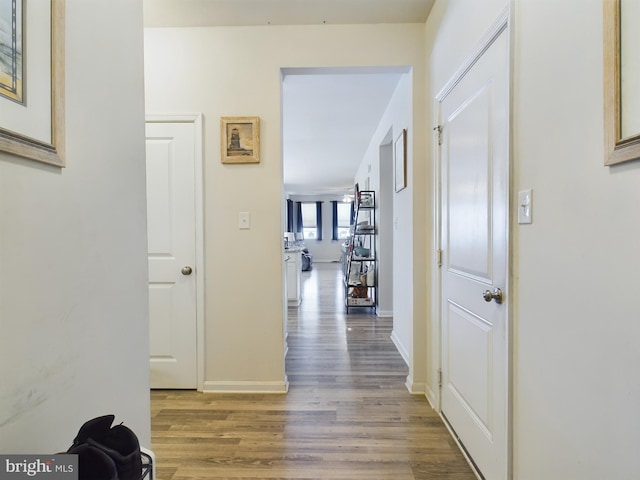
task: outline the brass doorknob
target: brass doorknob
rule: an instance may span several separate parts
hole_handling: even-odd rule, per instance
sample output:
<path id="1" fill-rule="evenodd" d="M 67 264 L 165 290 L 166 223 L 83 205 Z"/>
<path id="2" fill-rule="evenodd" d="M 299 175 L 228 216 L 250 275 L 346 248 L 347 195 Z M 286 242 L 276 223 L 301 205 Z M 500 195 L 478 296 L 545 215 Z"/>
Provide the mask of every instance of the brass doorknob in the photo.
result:
<path id="1" fill-rule="evenodd" d="M 501 304 L 503 300 L 503 293 L 501 289 L 497 288 L 496 287 L 493 291 L 487 290 L 483 293 L 483 297 L 486 302 L 490 302 L 494 299 L 496 303 Z"/>
<path id="2" fill-rule="evenodd" d="M 190 266 L 186 266 L 182 268 L 181 273 L 186 276 L 191 275 L 191 274 L 193 271 L 191 267 Z"/>

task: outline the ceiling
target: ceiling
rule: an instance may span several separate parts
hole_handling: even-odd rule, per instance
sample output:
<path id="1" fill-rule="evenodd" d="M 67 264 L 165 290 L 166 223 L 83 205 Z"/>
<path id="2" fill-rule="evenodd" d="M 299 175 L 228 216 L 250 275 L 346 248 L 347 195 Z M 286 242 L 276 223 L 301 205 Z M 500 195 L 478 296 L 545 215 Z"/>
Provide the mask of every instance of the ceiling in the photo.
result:
<path id="1" fill-rule="evenodd" d="M 285 191 L 290 194 L 339 194 L 350 191 L 356 171 L 401 77 L 409 69 L 387 68 L 345 69 L 292 69 L 284 72 L 283 89 L 283 146 Z M 242 26 L 271 25 L 373 24 L 380 23 L 424 23 L 435 0 L 143 0 L 145 27 Z"/>
<path id="2" fill-rule="evenodd" d="M 393 23 L 424 23 L 435 0 L 143 0 L 144 12 L 144 22 L 146 27 L 234 26 L 262 25 L 360 24 Z"/>
<path id="3" fill-rule="evenodd" d="M 285 72 L 282 89 L 283 97 L 283 150 L 285 191 L 290 194 L 341 194 L 353 189 L 353 180 L 356 172 L 403 73 L 400 69 L 315 69 L 308 72 L 303 71 Z"/>

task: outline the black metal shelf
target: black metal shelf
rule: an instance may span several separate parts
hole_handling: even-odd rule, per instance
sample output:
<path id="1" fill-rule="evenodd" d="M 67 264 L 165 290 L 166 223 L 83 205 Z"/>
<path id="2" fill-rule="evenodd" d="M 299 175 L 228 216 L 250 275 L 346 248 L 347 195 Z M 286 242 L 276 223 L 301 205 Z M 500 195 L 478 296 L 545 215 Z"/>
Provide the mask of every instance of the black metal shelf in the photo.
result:
<path id="1" fill-rule="evenodd" d="M 345 307 L 348 314 L 350 307 L 375 307 L 377 302 L 377 273 L 375 251 L 375 238 L 377 234 L 375 222 L 375 211 L 376 207 L 374 191 L 360 191 L 356 190 L 355 209 L 352 221 L 352 230 L 343 260 L 343 266 L 345 293 Z M 364 257 L 356 254 L 356 249 L 360 246 L 373 255 Z M 354 281 L 359 277 L 363 277 L 362 281 Z M 369 278 L 372 284 L 366 285 Z M 362 225 L 369 228 L 361 229 Z M 357 277 L 352 278 L 353 274 Z"/>

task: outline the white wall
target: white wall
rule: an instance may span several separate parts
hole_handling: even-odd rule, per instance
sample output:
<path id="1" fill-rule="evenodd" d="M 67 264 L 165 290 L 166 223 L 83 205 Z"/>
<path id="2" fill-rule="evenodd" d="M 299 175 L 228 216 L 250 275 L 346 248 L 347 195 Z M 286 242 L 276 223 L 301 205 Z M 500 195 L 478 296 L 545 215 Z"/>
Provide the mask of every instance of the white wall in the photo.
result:
<path id="1" fill-rule="evenodd" d="M 393 327 L 392 338 L 403 357 L 412 370 L 414 363 L 414 346 L 415 324 L 424 323 L 424 316 L 414 316 L 414 270 L 418 269 L 425 273 L 424 266 L 414 262 L 414 220 L 413 196 L 418 181 L 421 186 L 426 179 L 415 176 L 415 163 L 424 163 L 424 159 L 413 155 L 409 149 L 407 160 L 407 188 L 393 194 L 393 220 L 391 225 L 380 225 L 379 229 L 388 228 L 393 232 L 392 271 L 388 279 L 395 287 L 393 291 Z M 412 71 L 402 76 L 376 131 L 371 140 L 369 147 L 357 172 L 357 180 L 363 183 L 368 175 L 373 189 L 380 193 L 380 182 L 394 183 L 394 178 L 380 178 L 380 146 L 389 140 L 387 134 L 391 131 L 392 147 L 404 128 L 408 129 L 409 143 L 417 136 L 425 135 L 414 127 L 412 113 Z M 412 371 L 407 382 L 413 392 L 424 388 L 415 384 Z M 420 245 L 420 249 L 427 251 L 427 245 Z M 415 350 L 423 353 L 423 348 Z"/>
<path id="2" fill-rule="evenodd" d="M 60 169 L 0 153 L 0 379 L 0 450 L 4 453 L 34 453 L 57 452 L 69 447 L 83 421 L 110 412 L 136 432 L 144 444 L 149 445 L 150 431 L 145 189 L 142 8 L 139 2 L 120 0 L 66 0 L 66 124 L 67 168 Z"/>
<path id="3" fill-rule="evenodd" d="M 638 208 L 640 201 L 640 162 L 613 168 L 603 167 L 602 6 L 600 0 L 533 3 L 529 0 L 516 8 L 516 108 L 515 113 L 517 170 L 515 181 L 517 189 L 534 188 L 534 225 L 516 230 L 517 254 L 515 272 L 519 279 L 516 334 L 516 398 L 515 425 L 517 429 L 516 472 L 523 478 L 539 478 L 549 471 L 568 479 L 633 478 L 640 470 L 636 446 L 640 443 L 640 382 L 636 371 L 640 361 L 640 317 L 637 306 L 640 262 Z M 554 431 L 554 442 L 538 441 Z M 542 122 L 561 126 L 549 131 Z M 575 10 L 580 9 L 580 22 L 575 22 Z M 555 297 L 544 296 L 548 292 L 559 292 Z M 545 356 L 539 353 L 544 344 Z M 543 463 L 532 460 L 537 456 Z"/>
<path id="4" fill-rule="evenodd" d="M 421 85 L 424 72 L 422 24 L 400 25 L 356 25 L 280 26 L 160 29 L 147 29 L 145 35 L 146 96 L 148 113 L 196 111 L 204 113 L 206 276 L 206 388 L 217 391 L 239 389 L 281 391 L 285 386 L 282 325 L 283 319 L 282 250 L 282 223 L 281 69 L 295 67 L 390 66 L 412 65 Z M 261 119 L 261 163 L 257 165 L 221 165 L 219 161 L 219 117 L 231 115 L 258 115 Z M 236 222 L 239 210 L 251 212 L 252 229 L 239 231 Z"/>
<path id="5" fill-rule="evenodd" d="M 513 288 L 510 301 L 513 342 L 513 467 L 515 480 L 636 478 L 640 469 L 637 447 L 640 442 L 640 384 L 638 377 L 640 325 L 637 305 L 640 225 L 637 210 L 640 199 L 640 163 L 634 162 L 611 168 L 603 166 L 602 4 L 601 0 L 522 0 L 513 2 L 513 191 L 533 188 L 533 225 L 518 225 L 515 221 L 517 206 L 512 195 Z M 429 103 L 506 2 L 488 0 L 480 10 L 472 0 L 437 1 L 427 24 L 430 74 Z M 431 365 L 437 364 L 437 358 L 430 357 Z"/>

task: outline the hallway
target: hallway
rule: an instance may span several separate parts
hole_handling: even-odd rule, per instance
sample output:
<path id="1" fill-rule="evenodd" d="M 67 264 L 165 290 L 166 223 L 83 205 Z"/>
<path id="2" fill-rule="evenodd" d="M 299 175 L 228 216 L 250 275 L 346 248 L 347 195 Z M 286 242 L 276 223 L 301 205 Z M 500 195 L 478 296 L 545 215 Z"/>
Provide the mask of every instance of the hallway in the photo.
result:
<path id="1" fill-rule="evenodd" d="M 152 448 L 156 454 L 159 480 L 250 479 L 316 479 L 471 480 L 475 477 L 437 415 L 422 396 L 411 396 L 404 385 L 408 369 L 390 339 L 392 323 L 390 318 L 378 318 L 368 309 L 353 309 L 348 316 L 344 313 L 340 264 L 315 264 L 311 272 L 303 272 L 303 302 L 299 308 L 289 308 L 287 370 L 290 386 L 288 394 L 217 395 L 186 391 L 151 391 Z"/>

